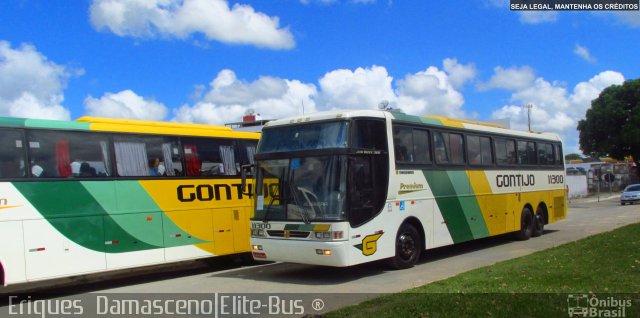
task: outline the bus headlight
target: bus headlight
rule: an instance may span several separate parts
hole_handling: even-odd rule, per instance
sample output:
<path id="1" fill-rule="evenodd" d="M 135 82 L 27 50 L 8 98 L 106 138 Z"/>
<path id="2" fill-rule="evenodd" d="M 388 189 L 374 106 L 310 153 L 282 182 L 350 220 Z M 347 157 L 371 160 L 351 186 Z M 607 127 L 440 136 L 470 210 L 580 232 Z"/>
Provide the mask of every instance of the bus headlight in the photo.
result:
<path id="1" fill-rule="evenodd" d="M 251 236 L 254 237 L 264 237 L 265 235 L 264 230 L 262 229 L 252 229 L 251 232 Z"/>

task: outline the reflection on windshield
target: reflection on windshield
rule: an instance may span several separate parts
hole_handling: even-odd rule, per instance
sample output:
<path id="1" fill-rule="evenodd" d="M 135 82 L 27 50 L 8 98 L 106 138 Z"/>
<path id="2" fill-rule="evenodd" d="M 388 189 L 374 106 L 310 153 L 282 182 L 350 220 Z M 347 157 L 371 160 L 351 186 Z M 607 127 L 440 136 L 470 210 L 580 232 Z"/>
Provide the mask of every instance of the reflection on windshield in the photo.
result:
<path id="1" fill-rule="evenodd" d="M 345 212 L 346 178 L 346 156 L 324 156 L 260 161 L 258 165 L 257 187 L 256 206 L 255 220 L 294 220 L 308 222 L 320 220 L 343 220 L 347 217 Z"/>
<path id="2" fill-rule="evenodd" d="M 263 130 L 258 152 L 261 153 L 268 153 L 289 151 L 314 149 L 345 148 L 347 145 L 347 128 L 348 122 L 318 123 L 303 125 L 276 127 Z"/>

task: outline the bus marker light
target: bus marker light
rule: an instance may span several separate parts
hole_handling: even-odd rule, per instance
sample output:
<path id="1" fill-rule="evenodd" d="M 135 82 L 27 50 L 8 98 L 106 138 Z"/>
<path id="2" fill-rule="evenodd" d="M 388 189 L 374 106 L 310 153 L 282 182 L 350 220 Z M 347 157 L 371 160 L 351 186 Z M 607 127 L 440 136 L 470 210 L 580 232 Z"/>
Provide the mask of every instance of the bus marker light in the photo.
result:
<path id="1" fill-rule="evenodd" d="M 147 216 L 146 219 L 148 221 L 152 221 L 153 219 L 153 217 L 151 216 Z"/>
<path id="2" fill-rule="evenodd" d="M 351 237 L 355 239 L 356 238 L 360 238 L 361 236 L 361 234 L 358 234 Z"/>
<path id="3" fill-rule="evenodd" d="M 267 257 L 265 253 L 259 252 L 253 252 L 254 259 L 255 258 L 261 258 L 266 259 Z"/>
<path id="4" fill-rule="evenodd" d="M 378 230 L 380 231 L 377 231 L 373 234 L 384 234 L 384 231 L 382 230 Z"/>

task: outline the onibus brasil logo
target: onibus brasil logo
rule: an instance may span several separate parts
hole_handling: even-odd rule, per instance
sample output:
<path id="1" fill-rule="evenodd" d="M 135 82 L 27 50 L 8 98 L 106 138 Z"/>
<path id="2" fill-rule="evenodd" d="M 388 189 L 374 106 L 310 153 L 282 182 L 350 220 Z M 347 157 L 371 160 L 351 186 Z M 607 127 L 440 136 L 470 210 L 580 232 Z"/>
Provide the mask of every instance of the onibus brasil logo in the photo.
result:
<path id="1" fill-rule="evenodd" d="M 599 298 L 595 295 L 581 294 L 569 294 L 567 298 L 568 313 L 569 317 L 626 317 L 626 308 L 632 306 L 632 299 L 622 299 L 611 296 L 604 298 Z"/>

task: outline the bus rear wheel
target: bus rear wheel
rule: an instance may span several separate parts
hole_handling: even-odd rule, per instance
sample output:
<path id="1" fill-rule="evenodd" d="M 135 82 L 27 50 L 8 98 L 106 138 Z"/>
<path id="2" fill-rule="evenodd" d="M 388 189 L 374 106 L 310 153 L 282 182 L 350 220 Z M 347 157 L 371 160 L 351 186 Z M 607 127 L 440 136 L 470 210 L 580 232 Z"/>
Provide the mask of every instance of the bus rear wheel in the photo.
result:
<path id="1" fill-rule="evenodd" d="M 515 233 L 515 237 L 519 240 L 527 240 L 533 235 L 535 222 L 534 219 L 533 214 L 530 208 L 526 207 L 522 210 L 521 221 L 521 229 Z"/>
<path id="2" fill-rule="evenodd" d="M 413 267 L 419 259 L 422 249 L 422 242 L 420 238 L 418 230 L 413 226 L 409 224 L 403 224 L 400 228 L 397 235 L 395 243 L 395 256 L 389 260 L 389 265 L 396 269 L 404 269 Z"/>
<path id="3" fill-rule="evenodd" d="M 542 235 L 544 231 L 545 219 L 545 215 L 544 210 L 542 207 L 538 207 L 536 211 L 534 223 L 534 229 L 532 233 L 532 237 L 537 237 Z"/>

